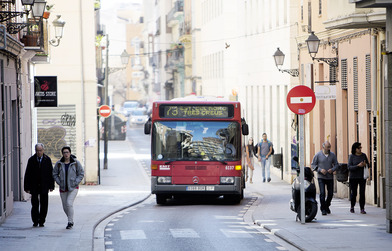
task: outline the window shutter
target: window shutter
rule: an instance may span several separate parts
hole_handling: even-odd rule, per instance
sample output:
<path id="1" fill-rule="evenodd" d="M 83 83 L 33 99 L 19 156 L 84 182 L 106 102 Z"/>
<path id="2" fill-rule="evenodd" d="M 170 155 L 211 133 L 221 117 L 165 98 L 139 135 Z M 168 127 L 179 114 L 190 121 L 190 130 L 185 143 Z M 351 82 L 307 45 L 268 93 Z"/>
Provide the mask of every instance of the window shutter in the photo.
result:
<path id="1" fill-rule="evenodd" d="M 329 76 L 330 74 L 329 81 L 330 83 L 335 84 L 337 81 L 337 67 L 331 66 L 329 66 Z"/>
<path id="2" fill-rule="evenodd" d="M 347 63 L 347 59 L 342 59 L 341 62 L 341 88 L 347 90 Z"/>
<path id="3" fill-rule="evenodd" d="M 353 59 L 353 85 L 354 91 L 353 89 L 354 95 L 354 111 L 358 111 L 358 59 L 359 58 L 355 57 Z"/>
<path id="4" fill-rule="evenodd" d="M 371 111 L 371 103 L 372 105 L 371 98 L 371 59 L 369 54 L 367 55 L 366 56 L 366 107 L 367 111 Z"/>

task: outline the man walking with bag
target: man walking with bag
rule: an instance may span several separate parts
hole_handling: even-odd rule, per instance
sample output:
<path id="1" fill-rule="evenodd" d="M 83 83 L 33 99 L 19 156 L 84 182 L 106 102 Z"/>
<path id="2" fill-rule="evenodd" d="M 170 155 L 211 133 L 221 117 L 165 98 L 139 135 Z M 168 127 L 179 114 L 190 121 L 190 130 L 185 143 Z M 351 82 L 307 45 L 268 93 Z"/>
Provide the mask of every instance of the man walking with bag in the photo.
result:
<path id="1" fill-rule="evenodd" d="M 311 164 L 313 170 L 318 172 L 318 181 L 320 193 L 320 200 L 322 216 L 323 215 L 331 214 L 330 207 L 333 196 L 334 183 L 333 176 L 333 172 L 337 170 L 338 166 L 336 155 L 330 151 L 331 147 L 331 143 L 327 141 L 322 144 L 323 149 L 317 153 L 315 155 Z M 325 192 L 325 187 L 327 187 L 327 198 L 325 198 L 326 193 Z"/>
<path id="2" fill-rule="evenodd" d="M 263 139 L 259 144 L 257 155 L 258 155 L 258 159 L 261 163 L 262 171 L 263 182 L 265 182 L 267 176 L 267 181 L 269 182 L 271 181 L 270 174 L 270 168 L 271 158 L 270 158 L 273 153 L 273 146 L 272 142 L 267 139 L 267 134 L 263 132 L 262 138 L 263 136 Z"/>
<path id="3" fill-rule="evenodd" d="M 32 203 L 31 216 L 34 228 L 38 226 L 44 227 L 45 220 L 47 215 L 48 207 L 48 193 L 54 191 L 54 180 L 52 175 L 53 169 L 52 162 L 49 156 L 44 154 L 44 145 L 40 143 L 35 145 L 35 154 L 29 158 L 26 169 L 24 180 L 24 192 L 31 194 L 31 205 Z"/>

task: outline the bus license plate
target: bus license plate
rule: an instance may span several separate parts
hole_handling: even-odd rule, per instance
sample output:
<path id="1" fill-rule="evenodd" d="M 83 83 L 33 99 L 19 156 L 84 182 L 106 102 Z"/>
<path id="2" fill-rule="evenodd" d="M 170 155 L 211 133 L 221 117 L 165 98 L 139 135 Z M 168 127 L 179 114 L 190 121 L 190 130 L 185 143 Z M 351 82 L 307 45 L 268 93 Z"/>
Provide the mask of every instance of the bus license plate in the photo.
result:
<path id="1" fill-rule="evenodd" d="M 186 189 L 186 191 L 214 191 L 214 186 L 187 186 Z"/>

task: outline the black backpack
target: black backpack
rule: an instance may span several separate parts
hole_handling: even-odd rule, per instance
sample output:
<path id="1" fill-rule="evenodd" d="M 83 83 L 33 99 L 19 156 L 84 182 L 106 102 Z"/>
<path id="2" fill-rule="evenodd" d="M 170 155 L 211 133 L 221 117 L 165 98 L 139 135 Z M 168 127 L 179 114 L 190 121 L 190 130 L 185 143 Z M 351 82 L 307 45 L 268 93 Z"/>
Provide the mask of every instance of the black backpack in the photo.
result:
<path id="1" fill-rule="evenodd" d="M 259 144 L 257 143 L 256 143 L 253 148 L 254 155 L 257 156 Z"/>
<path id="2" fill-rule="evenodd" d="M 259 143 L 256 143 L 254 147 L 254 155 L 257 156 L 258 148 L 259 147 Z M 271 155 L 274 155 L 274 149 L 272 145 L 272 148 Z"/>

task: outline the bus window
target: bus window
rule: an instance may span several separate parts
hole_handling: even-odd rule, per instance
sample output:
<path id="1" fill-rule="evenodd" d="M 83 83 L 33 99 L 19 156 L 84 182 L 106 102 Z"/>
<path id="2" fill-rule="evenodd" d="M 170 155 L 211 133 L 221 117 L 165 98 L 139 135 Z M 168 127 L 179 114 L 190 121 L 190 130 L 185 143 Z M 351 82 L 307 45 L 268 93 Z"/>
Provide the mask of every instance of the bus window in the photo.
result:
<path id="1" fill-rule="evenodd" d="M 200 160 L 211 161 L 217 160 L 220 161 L 235 161 L 240 160 L 241 148 L 240 142 L 241 138 L 240 126 L 238 122 L 215 121 L 156 121 L 153 126 L 152 140 L 153 144 L 152 149 L 153 153 L 152 156 L 153 160 L 168 160 L 172 161 L 177 160 L 200 161 Z"/>

